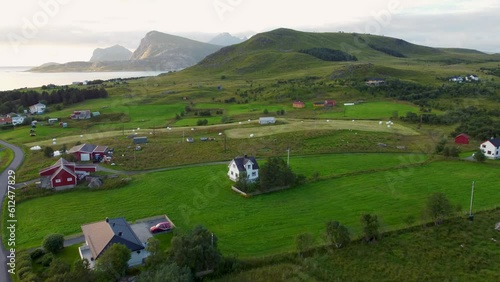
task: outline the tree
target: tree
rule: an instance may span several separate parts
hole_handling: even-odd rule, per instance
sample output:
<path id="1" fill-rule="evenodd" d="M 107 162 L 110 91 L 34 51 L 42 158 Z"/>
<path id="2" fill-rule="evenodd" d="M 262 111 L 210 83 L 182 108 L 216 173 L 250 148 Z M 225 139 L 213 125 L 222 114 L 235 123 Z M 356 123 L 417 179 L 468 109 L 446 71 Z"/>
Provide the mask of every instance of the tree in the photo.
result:
<path id="1" fill-rule="evenodd" d="M 90 264 L 88 260 L 86 259 L 81 260 L 79 259 L 74 262 L 73 266 L 73 270 L 70 274 L 73 279 L 72 281 L 85 282 L 92 282 L 96 281 L 94 272 L 90 269 Z"/>
<path id="2" fill-rule="evenodd" d="M 301 256 L 312 248 L 314 244 L 314 238 L 312 234 L 310 233 L 301 233 L 303 234 L 298 234 L 295 241 L 296 241 L 296 247 L 297 251 L 299 254 Z"/>
<path id="3" fill-rule="evenodd" d="M 118 280 L 124 276 L 128 267 L 128 262 L 131 257 L 131 252 L 124 244 L 116 243 L 104 251 L 96 262 L 96 270 L 106 277 L 110 280 Z"/>
<path id="4" fill-rule="evenodd" d="M 435 152 L 436 154 L 440 154 L 444 151 L 447 140 L 444 138 L 442 139 L 441 139 L 438 143 L 435 148 Z"/>
<path id="5" fill-rule="evenodd" d="M 265 110 L 264 108 L 263 114 L 268 114 L 269 112 L 267 108 Z"/>
<path id="6" fill-rule="evenodd" d="M 369 242 L 374 241 L 378 239 L 380 235 L 379 232 L 379 226 L 378 217 L 375 215 L 367 214 L 363 214 L 361 217 L 361 223 L 363 231 L 364 241 Z"/>
<path id="7" fill-rule="evenodd" d="M 267 163 L 260 166 L 259 173 L 260 189 L 264 190 L 268 190 L 271 188 L 276 187 L 293 186 L 296 182 L 296 176 L 289 167 L 284 160 L 278 157 L 269 157 Z"/>
<path id="8" fill-rule="evenodd" d="M 162 251 L 160 247 L 160 241 L 154 237 L 150 237 L 147 242 L 146 251 L 148 251 L 149 255 L 146 260 L 146 268 L 154 268 L 158 266 L 167 260 L 167 256 L 166 252 Z"/>
<path id="9" fill-rule="evenodd" d="M 486 159 L 486 158 L 484 154 L 481 150 L 477 150 L 473 155 L 473 157 L 476 161 L 480 162 L 484 162 Z"/>
<path id="10" fill-rule="evenodd" d="M 181 282 L 190 282 L 195 280 L 190 270 L 187 266 L 181 267 L 174 263 L 167 263 L 165 264 L 158 265 L 155 269 L 151 269 L 143 272 L 137 277 L 137 282 L 168 282 L 172 281 Z"/>
<path id="11" fill-rule="evenodd" d="M 326 223 L 326 236 L 327 244 L 331 246 L 335 246 L 338 249 L 343 247 L 350 243 L 351 240 L 350 235 L 348 229 L 337 221 L 330 221 Z"/>
<path id="12" fill-rule="evenodd" d="M 192 231 L 187 234 L 180 236 L 176 236 L 172 239 L 170 253 L 171 258 L 178 266 L 183 267 L 187 266 L 193 273 L 213 269 L 217 267 L 221 259 L 221 255 L 217 245 L 218 238 L 207 229 L 201 225 L 197 225 Z"/>
<path id="13" fill-rule="evenodd" d="M 438 225 L 442 223 L 443 219 L 450 215 L 453 210 L 453 208 L 450 202 L 447 198 L 445 194 L 441 193 L 435 193 L 428 197 L 425 213 L 434 221 L 435 225 Z"/>
<path id="14" fill-rule="evenodd" d="M 49 158 L 53 156 L 53 154 L 54 150 L 49 146 L 48 146 L 44 148 L 44 156 Z"/>
<path id="15" fill-rule="evenodd" d="M 64 248 L 64 236 L 61 234 L 50 234 L 46 236 L 45 237 L 42 242 L 42 248 L 47 252 L 52 253 L 56 253 Z"/>

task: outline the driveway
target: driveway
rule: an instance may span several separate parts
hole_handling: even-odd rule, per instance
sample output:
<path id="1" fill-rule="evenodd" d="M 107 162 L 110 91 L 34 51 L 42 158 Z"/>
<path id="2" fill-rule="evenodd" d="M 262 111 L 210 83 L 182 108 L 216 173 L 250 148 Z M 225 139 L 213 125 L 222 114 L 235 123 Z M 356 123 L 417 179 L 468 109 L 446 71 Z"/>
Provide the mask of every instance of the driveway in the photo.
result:
<path id="1" fill-rule="evenodd" d="M 24 154 L 20 148 L 4 141 L 0 140 L 0 144 L 14 151 L 14 158 L 10 165 L 7 168 L 7 169 L 0 174 L 0 199 L 1 197 L 0 206 L 0 211 L 3 210 L 2 206 L 4 202 L 3 200 L 7 192 L 8 186 L 8 175 L 9 170 L 15 171 L 21 164 L 24 158 Z M 10 253 L 4 247 L 4 243 L 2 242 L 2 238 L 0 235 L 0 281 L 12 281 L 8 272 L 9 268 L 7 258 Z M 4 226 L 1 233 L 10 232 Z M 14 223 L 17 225 L 18 223 Z"/>

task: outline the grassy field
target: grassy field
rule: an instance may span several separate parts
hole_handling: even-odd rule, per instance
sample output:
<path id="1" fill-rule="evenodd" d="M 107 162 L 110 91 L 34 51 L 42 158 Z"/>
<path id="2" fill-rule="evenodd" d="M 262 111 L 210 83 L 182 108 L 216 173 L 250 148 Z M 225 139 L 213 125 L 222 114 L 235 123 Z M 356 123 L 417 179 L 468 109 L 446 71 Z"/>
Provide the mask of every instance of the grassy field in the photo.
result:
<path id="1" fill-rule="evenodd" d="M 0 146 L 0 171 L 2 171 L 6 169 L 11 162 L 13 160 L 14 156 L 13 152 L 10 149 Z"/>
<path id="2" fill-rule="evenodd" d="M 496 176 L 497 166 L 455 161 L 441 161 L 422 166 L 356 174 L 349 176 L 337 177 L 304 185 L 295 189 L 248 199 L 240 197 L 229 190 L 225 165 L 206 166 L 137 176 L 129 186 L 117 190 L 101 191 L 80 190 L 27 201 L 19 204 L 17 212 L 20 223 L 17 241 L 19 246 L 28 248 L 38 245 L 45 234 L 57 232 L 67 235 L 80 232 L 80 224 L 105 218 L 123 216 L 131 221 L 159 214 L 167 214 L 180 229 L 190 228 L 197 224 L 203 224 L 219 236 L 221 249 L 226 254 L 237 254 L 244 257 L 272 254 L 292 250 L 294 237 L 301 232 L 312 232 L 318 240 L 326 221 L 336 219 L 348 226 L 355 236 L 360 234 L 359 217 L 364 212 L 376 213 L 381 218 L 383 231 L 404 227 L 404 219 L 411 214 L 419 219 L 426 196 L 437 191 L 444 192 L 455 205 L 468 206 L 471 180 L 476 180 L 475 210 L 497 207 L 500 194 L 496 188 L 500 183 Z M 377 169 L 379 154 L 367 155 L 352 155 L 342 158 L 332 155 L 338 162 L 336 166 L 340 167 L 348 160 L 359 165 L 351 167 L 356 171 Z M 426 159 L 425 158 L 393 155 L 392 163 L 396 166 Z M 315 158 L 297 158 L 290 161 L 296 167 L 307 166 L 315 162 Z M 330 160 L 330 165 L 335 166 L 335 160 Z M 310 169 L 307 174 L 314 173 L 314 169 Z M 347 167 L 342 173 L 350 172 Z M 45 217 L 35 217 L 42 213 Z"/>
<path id="3" fill-rule="evenodd" d="M 272 258 L 259 260 L 260 267 L 224 276 L 210 281 L 236 281 L 241 282 L 250 281 L 254 282 L 267 281 L 447 281 L 499 281 L 498 266 L 500 262 L 500 250 L 498 246 L 500 235 L 493 227 L 500 217 L 500 209 L 476 213 L 476 219 L 472 223 L 463 217 L 455 218 L 446 222 L 441 226 L 415 227 L 397 232 L 384 234 L 380 240 L 374 244 L 367 244 L 357 241 L 346 247 L 332 252 L 327 252 L 323 249 L 317 249 L 315 253 L 307 255 L 303 260 L 295 254 L 286 254 Z"/>

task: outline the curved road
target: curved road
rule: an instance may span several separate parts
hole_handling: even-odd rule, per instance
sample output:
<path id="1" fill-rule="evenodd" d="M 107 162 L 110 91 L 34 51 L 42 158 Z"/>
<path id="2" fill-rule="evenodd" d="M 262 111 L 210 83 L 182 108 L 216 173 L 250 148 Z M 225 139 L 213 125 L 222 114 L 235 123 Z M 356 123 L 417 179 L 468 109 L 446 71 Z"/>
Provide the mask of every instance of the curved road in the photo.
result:
<path id="1" fill-rule="evenodd" d="M 0 206 L 0 211 L 2 210 L 3 200 L 7 192 L 8 174 L 8 170 L 16 170 L 21 164 L 24 158 L 24 154 L 21 148 L 0 140 L 0 144 L 10 149 L 14 152 L 14 159 L 10 164 L 0 175 L 0 199 L 1 197 Z M 0 235 L 0 281 L 12 281 L 9 274 L 8 275 L 7 257 L 11 252 L 7 252 L 2 241 L 2 237 Z M 9 232 L 4 225 L 0 233 Z"/>

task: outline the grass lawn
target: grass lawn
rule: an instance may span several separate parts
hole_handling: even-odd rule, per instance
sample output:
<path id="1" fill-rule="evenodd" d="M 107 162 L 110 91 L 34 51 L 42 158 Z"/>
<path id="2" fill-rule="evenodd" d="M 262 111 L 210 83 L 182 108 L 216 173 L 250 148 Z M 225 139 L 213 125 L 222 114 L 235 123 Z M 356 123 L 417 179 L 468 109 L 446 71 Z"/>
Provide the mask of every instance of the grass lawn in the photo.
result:
<path id="1" fill-rule="evenodd" d="M 401 168 L 388 171 L 375 172 L 334 178 L 304 185 L 298 188 L 248 199 L 238 196 L 229 189 L 230 182 L 226 179 L 226 165 L 204 166 L 137 176 L 129 186 L 117 190 L 99 191 L 82 190 L 30 200 L 18 204 L 17 211 L 19 221 L 18 246 L 27 248 L 37 246 L 45 235 L 51 233 L 62 233 L 66 235 L 80 232 L 80 224 L 101 220 L 106 217 L 125 217 L 128 221 L 166 213 L 180 229 L 191 228 L 197 224 L 203 224 L 219 236 L 221 249 L 226 254 L 238 254 L 245 257 L 272 254 L 292 250 L 295 235 L 308 231 L 319 237 L 326 221 L 334 219 L 341 221 L 351 229 L 356 236 L 360 233 L 359 218 L 363 212 L 378 213 L 384 230 L 402 227 L 404 218 L 411 214 L 419 218 L 427 195 L 439 191 L 444 192 L 456 204 L 466 207 L 470 196 L 470 181 L 476 180 L 475 209 L 486 209 L 498 205 L 500 179 L 496 178 L 497 166 L 457 161 L 441 161 L 419 167 Z M 350 161 L 359 165 L 358 170 L 378 168 L 377 161 L 363 162 L 365 158 L 352 155 Z M 303 166 L 316 162 L 314 158 L 302 158 Z M 300 164 L 300 158 L 291 160 L 295 166 Z M 400 156 L 394 155 L 394 163 L 400 163 Z M 344 159 L 339 161 L 338 168 L 344 163 Z"/>
<path id="2" fill-rule="evenodd" d="M 325 118 L 339 118 L 370 119 L 389 119 L 394 116 L 395 112 L 397 115 L 395 116 L 405 116 L 407 112 L 419 113 L 420 111 L 419 107 L 413 104 L 400 102 L 387 102 L 384 101 L 380 102 L 369 102 L 358 104 L 351 106 L 338 105 L 338 108 L 331 111 L 325 111 L 319 114 L 320 117 Z"/>
<path id="3" fill-rule="evenodd" d="M 0 171 L 2 171 L 6 169 L 13 159 L 14 157 L 13 151 L 7 148 L 0 146 Z"/>

